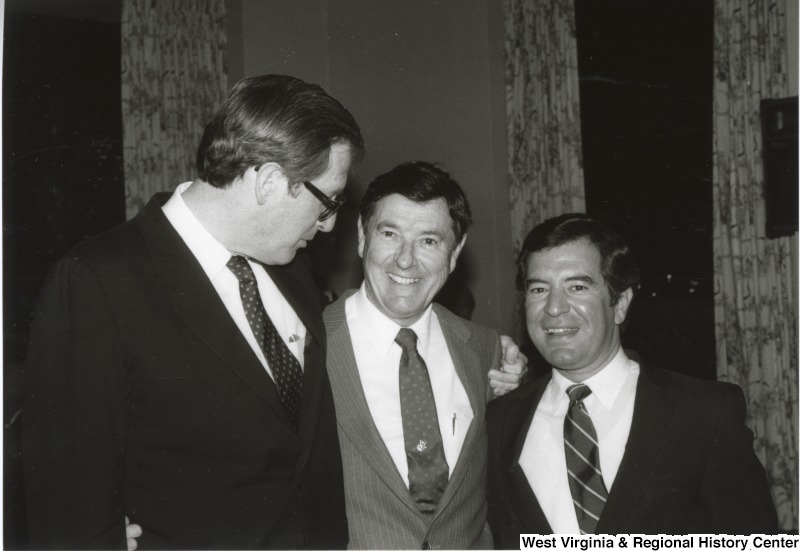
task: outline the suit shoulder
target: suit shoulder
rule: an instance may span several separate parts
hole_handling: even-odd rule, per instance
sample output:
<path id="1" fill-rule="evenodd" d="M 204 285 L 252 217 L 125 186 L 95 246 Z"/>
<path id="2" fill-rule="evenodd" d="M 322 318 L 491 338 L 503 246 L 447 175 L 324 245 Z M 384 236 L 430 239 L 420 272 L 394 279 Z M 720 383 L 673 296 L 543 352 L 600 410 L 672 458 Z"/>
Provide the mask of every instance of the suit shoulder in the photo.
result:
<path id="1" fill-rule="evenodd" d="M 121 225 L 85 239 L 72 247 L 58 261 L 54 271 L 76 269 L 81 266 L 86 266 L 99 273 L 121 265 L 135 266 L 132 258 L 141 258 L 143 242 L 140 234 L 132 220 Z"/>
<path id="2" fill-rule="evenodd" d="M 702 379 L 674 371 L 642 366 L 643 374 L 650 377 L 680 400 L 702 401 L 711 404 L 717 404 L 731 400 L 743 402 L 744 398 L 742 390 L 738 385 L 728 382 Z"/>
<path id="3" fill-rule="evenodd" d="M 87 238 L 73 246 L 68 253 L 76 256 L 87 257 L 99 257 L 123 253 L 125 252 L 119 250 L 119 246 L 129 244 L 131 240 L 136 239 L 139 233 L 136 227 L 137 223 L 133 219 L 119 225 Z"/>
<path id="4" fill-rule="evenodd" d="M 61 275 L 79 270 L 87 270 L 102 280 L 122 280 L 126 279 L 143 281 L 158 277 L 157 265 L 170 266 L 184 263 L 194 258 L 183 240 L 165 216 L 161 208 L 162 197 L 155 197 L 134 218 L 116 227 L 89 238 L 75 246 L 61 258 L 52 274 Z"/>
<path id="5" fill-rule="evenodd" d="M 357 291 L 351 290 L 347 290 L 336 300 L 323 309 L 323 320 L 326 328 L 326 332 L 329 337 L 337 331 L 346 321 L 345 303 L 347 299 Z"/>
<path id="6" fill-rule="evenodd" d="M 499 344 L 500 335 L 496 330 L 476 323 L 459 317 L 474 336 L 480 339 L 488 341 L 497 341 Z"/>
<path id="7" fill-rule="evenodd" d="M 484 326 L 461 317 L 455 314 L 445 307 L 438 303 L 434 303 L 434 312 L 439 320 L 439 323 L 444 327 L 451 327 L 464 330 L 470 334 L 472 338 L 476 338 L 480 341 L 497 341 L 499 344 L 499 335 L 497 331 L 491 328 Z"/>
<path id="8" fill-rule="evenodd" d="M 642 367 L 643 372 L 667 382 L 678 389 L 703 391 L 714 390 L 722 391 L 740 388 L 737 385 L 727 382 L 700 378 L 679 372 L 647 365 Z"/>

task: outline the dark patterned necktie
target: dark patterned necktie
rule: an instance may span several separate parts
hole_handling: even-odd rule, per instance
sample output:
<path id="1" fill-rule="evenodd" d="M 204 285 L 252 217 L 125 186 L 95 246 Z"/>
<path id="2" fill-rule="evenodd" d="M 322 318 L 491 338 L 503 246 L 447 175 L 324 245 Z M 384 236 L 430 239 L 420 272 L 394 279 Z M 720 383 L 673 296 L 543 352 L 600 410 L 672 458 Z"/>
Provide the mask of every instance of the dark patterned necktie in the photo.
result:
<path id="1" fill-rule="evenodd" d="M 226 266 L 238 278 L 241 299 L 245 314 L 258 344 L 265 356 L 276 383 L 281 401 L 288 413 L 294 427 L 297 431 L 301 399 L 302 383 L 302 370 L 298 361 L 285 344 L 265 310 L 261 300 L 254 274 L 246 259 L 240 256 L 232 256 Z"/>
<path id="2" fill-rule="evenodd" d="M 408 467 L 409 490 L 419 510 L 427 515 L 432 515 L 448 483 L 448 466 L 444 453 L 434 398 L 427 367 L 416 348 L 417 337 L 413 330 L 402 327 L 395 340 L 403 349 L 400 361 L 399 377 L 400 397 L 405 448 Z"/>
<path id="3" fill-rule="evenodd" d="M 566 389 L 570 402 L 564 424 L 564 442 L 569 485 L 579 526 L 582 534 L 593 534 L 608 496 L 600 468 L 598 441 L 594 426 L 582 400 L 591 395 L 591 389 L 585 384 L 575 384 Z"/>

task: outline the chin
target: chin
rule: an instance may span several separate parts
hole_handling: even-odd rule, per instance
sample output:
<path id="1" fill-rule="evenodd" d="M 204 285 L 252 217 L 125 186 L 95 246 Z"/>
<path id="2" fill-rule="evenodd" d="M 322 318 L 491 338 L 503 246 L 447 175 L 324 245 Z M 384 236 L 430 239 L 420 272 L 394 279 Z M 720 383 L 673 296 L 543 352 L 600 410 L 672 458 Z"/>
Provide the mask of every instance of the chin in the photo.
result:
<path id="1" fill-rule="evenodd" d="M 387 308 L 387 313 L 391 319 L 392 319 L 396 322 L 401 323 L 411 322 L 412 325 L 421 316 L 425 309 L 413 309 L 397 308 L 391 309 Z"/>
<path id="2" fill-rule="evenodd" d="M 289 264 L 293 261 L 296 255 L 296 250 L 290 250 L 292 251 L 287 251 L 280 254 L 262 255 L 264 256 L 257 257 L 257 260 L 263 264 L 276 266 Z"/>
<path id="3" fill-rule="evenodd" d="M 568 370 L 573 369 L 574 364 L 579 360 L 573 355 L 556 352 L 552 354 L 543 355 L 546 361 L 551 365 L 560 369 Z"/>
<path id="4" fill-rule="evenodd" d="M 280 264 L 288 264 L 292 262 L 295 258 L 297 254 L 297 250 L 294 250 L 284 255 Z"/>

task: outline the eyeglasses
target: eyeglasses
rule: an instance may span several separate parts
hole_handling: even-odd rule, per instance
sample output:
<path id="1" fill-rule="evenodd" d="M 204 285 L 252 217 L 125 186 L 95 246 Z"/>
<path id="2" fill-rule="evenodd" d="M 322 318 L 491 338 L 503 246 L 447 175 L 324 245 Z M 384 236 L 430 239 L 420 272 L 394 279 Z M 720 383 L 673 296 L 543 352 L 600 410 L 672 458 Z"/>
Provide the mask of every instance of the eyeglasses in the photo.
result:
<path id="1" fill-rule="evenodd" d="M 319 223 L 333 217 L 346 201 L 346 196 L 342 195 L 340 198 L 334 199 L 329 197 L 308 181 L 304 181 L 303 185 L 323 204 L 325 208 L 318 218 Z"/>

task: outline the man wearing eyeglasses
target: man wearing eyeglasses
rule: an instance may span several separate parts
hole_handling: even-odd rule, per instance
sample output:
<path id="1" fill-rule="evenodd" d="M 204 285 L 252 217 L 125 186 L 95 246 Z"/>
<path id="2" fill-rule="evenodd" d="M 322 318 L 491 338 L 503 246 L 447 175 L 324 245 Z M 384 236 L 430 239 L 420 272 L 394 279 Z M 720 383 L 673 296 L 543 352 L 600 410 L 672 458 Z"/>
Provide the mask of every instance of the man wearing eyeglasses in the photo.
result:
<path id="1" fill-rule="evenodd" d="M 319 87 L 291 77 L 268 75 L 245 79 L 235 86 L 202 137 L 197 156 L 197 180 L 180 185 L 173 194 L 157 194 L 138 216 L 121 227 L 81 243 L 58 263 L 45 289 L 34 324 L 25 379 L 23 439 L 31 548 L 125 548 L 125 516 L 145 527 L 137 542 L 141 548 L 342 548 L 347 541 L 342 470 L 331 391 L 325 371 L 325 337 L 318 297 L 305 259 L 294 256 L 318 233 L 332 230 L 351 167 L 363 152 L 363 138 L 352 114 Z"/>

